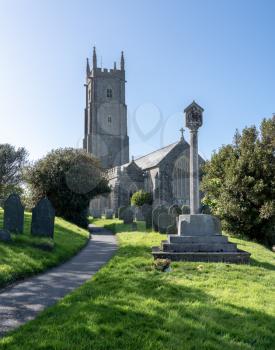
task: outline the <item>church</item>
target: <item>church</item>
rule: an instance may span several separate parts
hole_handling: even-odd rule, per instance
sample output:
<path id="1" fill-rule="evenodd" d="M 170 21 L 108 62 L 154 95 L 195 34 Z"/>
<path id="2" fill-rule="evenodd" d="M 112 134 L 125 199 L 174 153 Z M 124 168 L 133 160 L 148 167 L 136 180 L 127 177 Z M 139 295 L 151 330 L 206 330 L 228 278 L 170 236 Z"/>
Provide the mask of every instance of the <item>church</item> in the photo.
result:
<path id="1" fill-rule="evenodd" d="M 113 209 L 116 214 L 119 207 L 129 205 L 132 194 L 139 190 L 143 190 L 152 194 L 153 198 L 153 207 L 161 204 L 168 205 L 176 204 L 183 205 L 189 205 L 190 201 L 189 165 L 190 153 L 190 146 L 184 139 L 183 134 L 180 140 L 136 159 L 129 160 L 129 140 L 127 128 L 127 107 L 125 99 L 125 61 L 123 51 L 121 55 L 120 64 L 118 68 L 115 61 L 112 69 L 100 68 L 97 64 L 97 56 L 95 47 L 93 47 L 92 68 L 87 58 L 85 90 L 86 94 L 86 103 L 84 115 L 84 131 L 83 148 L 100 160 L 112 192 L 106 196 L 101 196 L 92 200 L 90 204 L 90 210 L 96 209 L 104 212 L 105 209 Z M 201 109 L 194 101 L 191 106 L 194 108 Z M 199 156 L 199 163 L 203 164 L 203 159 Z"/>

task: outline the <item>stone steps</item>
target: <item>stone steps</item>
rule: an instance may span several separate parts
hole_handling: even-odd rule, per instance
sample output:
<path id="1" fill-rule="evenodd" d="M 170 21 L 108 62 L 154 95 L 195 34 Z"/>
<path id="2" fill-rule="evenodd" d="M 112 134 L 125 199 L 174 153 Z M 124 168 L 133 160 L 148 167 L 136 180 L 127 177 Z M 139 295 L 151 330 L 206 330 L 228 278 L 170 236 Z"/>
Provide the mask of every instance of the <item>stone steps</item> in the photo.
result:
<path id="1" fill-rule="evenodd" d="M 165 252 L 208 252 L 206 253 L 213 252 L 236 252 L 237 248 L 236 244 L 232 243 L 187 243 L 183 244 L 177 243 L 173 243 L 163 242 L 162 245 L 162 250 Z"/>
<path id="2" fill-rule="evenodd" d="M 167 241 L 163 241 L 160 247 L 153 247 L 152 253 L 155 259 L 158 258 L 167 258 L 173 261 L 187 261 L 218 262 L 243 263 L 249 263 L 250 254 L 244 251 L 238 249 L 235 243 L 228 242 L 228 237 L 221 234 L 221 227 L 219 219 L 213 216 L 205 214 L 191 214 L 189 215 L 180 215 L 178 228 L 179 235 L 168 235 Z"/>
<path id="3" fill-rule="evenodd" d="M 230 263 L 245 264 L 249 263 L 250 256 L 251 254 L 242 250 L 238 249 L 234 252 L 166 252 L 162 251 L 159 247 L 152 247 L 152 254 L 155 259 L 159 258 L 160 259 L 169 259 L 172 261 L 178 261 L 201 262 L 217 262 Z"/>
<path id="4" fill-rule="evenodd" d="M 189 236 L 181 235 L 183 236 L 175 235 L 169 235 L 168 238 L 168 243 L 176 243 L 183 244 L 188 243 L 186 244 L 193 243 L 227 243 L 228 241 L 228 237 L 226 236 L 222 236 L 221 234 L 218 234 L 214 235 L 210 235 Z"/>

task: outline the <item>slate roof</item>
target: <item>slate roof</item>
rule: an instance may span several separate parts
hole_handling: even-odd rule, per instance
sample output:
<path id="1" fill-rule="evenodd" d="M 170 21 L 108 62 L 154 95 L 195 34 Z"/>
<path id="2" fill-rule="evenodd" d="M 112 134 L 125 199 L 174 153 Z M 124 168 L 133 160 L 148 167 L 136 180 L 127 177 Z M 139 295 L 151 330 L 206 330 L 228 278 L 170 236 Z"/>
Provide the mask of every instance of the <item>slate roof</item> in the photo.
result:
<path id="1" fill-rule="evenodd" d="M 138 158 L 134 160 L 137 165 L 143 170 L 157 166 L 164 157 L 180 142 L 176 142 L 157 150 L 150 153 L 144 156 Z M 123 165 L 126 166 L 128 165 Z"/>

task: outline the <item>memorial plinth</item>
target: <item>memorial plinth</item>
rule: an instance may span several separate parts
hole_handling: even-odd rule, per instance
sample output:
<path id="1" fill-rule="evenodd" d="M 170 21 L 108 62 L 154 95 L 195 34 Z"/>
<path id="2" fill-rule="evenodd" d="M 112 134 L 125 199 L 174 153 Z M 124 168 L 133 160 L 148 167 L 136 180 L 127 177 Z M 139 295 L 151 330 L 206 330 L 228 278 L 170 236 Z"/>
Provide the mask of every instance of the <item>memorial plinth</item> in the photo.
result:
<path id="1" fill-rule="evenodd" d="M 202 117 L 203 109 L 194 102 L 190 106 L 185 109 L 186 117 L 186 125 L 190 130 L 191 137 L 190 146 L 190 215 L 180 215 L 178 222 L 178 235 L 168 235 L 167 241 L 163 241 L 160 247 L 152 247 L 152 253 L 155 258 L 167 258 L 173 261 L 187 261 L 210 262 L 249 263 L 250 253 L 238 249 L 235 243 L 228 242 L 228 237 L 221 235 L 221 227 L 219 219 L 211 215 L 199 214 L 200 203 L 199 198 L 199 176 L 198 153 L 198 129 L 202 124 Z"/>

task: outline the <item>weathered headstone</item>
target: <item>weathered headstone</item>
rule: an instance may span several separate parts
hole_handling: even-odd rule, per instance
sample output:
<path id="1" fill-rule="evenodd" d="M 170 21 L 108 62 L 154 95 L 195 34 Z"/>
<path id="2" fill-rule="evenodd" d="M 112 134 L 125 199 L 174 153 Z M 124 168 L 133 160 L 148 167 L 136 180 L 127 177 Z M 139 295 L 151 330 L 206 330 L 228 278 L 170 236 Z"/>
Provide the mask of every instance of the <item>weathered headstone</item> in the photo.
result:
<path id="1" fill-rule="evenodd" d="M 126 208 L 127 210 L 127 207 L 125 206 L 121 206 L 123 207 L 119 207 L 118 212 L 118 218 L 121 220 L 123 220 L 123 214 Z"/>
<path id="2" fill-rule="evenodd" d="M 142 212 L 142 209 L 137 207 L 135 210 L 135 219 L 138 221 L 142 221 L 144 220 L 144 216 Z"/>
<path id="3" fill-rule="evenodd" d="M 9 242 L 11 242 L 11 236 L 9 232 L 5 230 L 0 230 L 0 241 Z"/>
<path id="4" fill-rule="evenodd" d="M 146 229 L 151 229 L 152 227 L 152 206 L 148 204 L 144 204 L 141 208 L 141 209 L 145 222 Z"/>
<path id="5" fill-rule="evenodd" d="M 112 209 L 106 209 L 105 212 L 105 218 L 108 219 L 113 219 L 113 217 L 114 213 Z"/>
<path id="6" fill-rule="evenodd" d="M 54 234 L 55 211 L 51 203 L 47 198 L 42 198 L 32 210 L 31 234 L 35 236 L 40 236 L 49 237 L 53 238 Z"/>
<path id="7" fill-rule="evenodd" d="M 132 210 L 131 207 L 128 207 L 124 210 L 123 215 L 124 224 L 131 224 L 133 223 L 134 215 Z"/>
<path id="8" fill-rule="evenodd" d="M 157 207 L 153 210 L 152 217 L 152 221 L 153 227 L 155 231 L 159 231 L 159 215 L 162 213 L 164 213 L 168 214 L 168 208 L 163 205 L 161 205 Z"/>
<path id="9" fill-rule="evenodd" d="M 168 225 L 169 227 L 172 223 L 172 216 L 165 212 L 162 212 L 158 217 L 158 222 L 159 232 L 162 233 L 166 233 L 167 231 Z"/>
<path id="10" fill-rule="evenodd" d="M 23 233 L 24 219 L 24 208 L 20 200 L 20 197 L 16 194 L 11 194 L 4 203 L 4 230 L 7 231 L 14 233 Z"/>
<path id="11" fill-rule="evenodd" d="M 91 213 L 94 219 L 95 218 L 101 218 L 101 211 L 98 209 L 92 209 Z"/>

